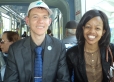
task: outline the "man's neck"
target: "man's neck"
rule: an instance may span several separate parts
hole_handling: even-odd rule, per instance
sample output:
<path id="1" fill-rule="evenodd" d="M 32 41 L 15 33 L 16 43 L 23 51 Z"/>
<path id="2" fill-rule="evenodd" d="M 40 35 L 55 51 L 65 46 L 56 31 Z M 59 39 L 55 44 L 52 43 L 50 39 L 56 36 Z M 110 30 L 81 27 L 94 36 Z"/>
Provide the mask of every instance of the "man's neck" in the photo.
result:
<path id="1" fill-rule="evenodd" d="M 36 36 L 32 35 L 31 36 L 31 37 L 35 43 L 35 44 L 39 46 L 40 45 L 41 45 L 45 38 L 45 35 L 40 35 L 42 36 L 34 35 Z"/>

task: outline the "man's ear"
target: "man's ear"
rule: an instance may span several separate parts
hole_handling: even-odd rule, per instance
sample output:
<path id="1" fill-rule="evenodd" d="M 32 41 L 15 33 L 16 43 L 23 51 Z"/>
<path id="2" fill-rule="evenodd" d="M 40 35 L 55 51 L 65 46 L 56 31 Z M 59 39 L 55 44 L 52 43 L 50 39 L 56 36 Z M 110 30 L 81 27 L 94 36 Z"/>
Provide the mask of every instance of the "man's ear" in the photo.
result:
<path id="1" fill-rule="evenodd" d="M 29 27 L 29 17 L 27 16 L 26 15 L 25 20 L 26 23 Z"/>
<path id="2" fill-rule="evenodd" d="M 52 19 L 50 17 L 49 22 L 49 27 L 52 22 Z"/>

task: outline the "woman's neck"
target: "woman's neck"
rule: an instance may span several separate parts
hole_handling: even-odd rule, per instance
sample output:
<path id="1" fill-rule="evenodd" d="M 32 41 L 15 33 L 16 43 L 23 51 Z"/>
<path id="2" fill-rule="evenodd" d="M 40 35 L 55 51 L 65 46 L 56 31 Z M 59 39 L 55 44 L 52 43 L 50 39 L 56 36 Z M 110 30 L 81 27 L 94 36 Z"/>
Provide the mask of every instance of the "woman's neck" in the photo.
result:
<path id="1" fill-rule="evenodd" d="M 99 46 L 97 45 L 90 45 L 86 43 L 85 43 L 84 47 L 84 51 L 91 53 L 92 53 L 98 50 L 99 48 Z"/>

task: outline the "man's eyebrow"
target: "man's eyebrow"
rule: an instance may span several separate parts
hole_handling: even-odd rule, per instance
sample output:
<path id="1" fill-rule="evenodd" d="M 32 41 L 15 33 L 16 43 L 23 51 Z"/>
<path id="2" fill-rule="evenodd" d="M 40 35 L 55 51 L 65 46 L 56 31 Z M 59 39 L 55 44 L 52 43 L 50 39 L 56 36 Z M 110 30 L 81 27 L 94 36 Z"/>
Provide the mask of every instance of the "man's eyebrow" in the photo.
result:
<path id="1" fill-rule="evenodd" d="M 32 14 L 32 16 L 36 15 L 38 14 Z"/>

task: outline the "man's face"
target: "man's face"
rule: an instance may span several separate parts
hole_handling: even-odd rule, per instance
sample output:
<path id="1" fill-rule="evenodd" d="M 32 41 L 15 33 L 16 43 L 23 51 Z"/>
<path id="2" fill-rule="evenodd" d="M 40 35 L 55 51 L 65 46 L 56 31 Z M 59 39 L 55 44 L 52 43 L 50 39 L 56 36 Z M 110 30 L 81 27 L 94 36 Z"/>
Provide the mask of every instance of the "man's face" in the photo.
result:
<path id="1" fill-rule="evenodd" d="M 29 15 L 26 19 L 26 22 L 29 27 L 30 27 L 31 34 L 34 35 L 34 34 L 39 36 L 44 35 L 45 35 L 46 32 L 51 22 L 51 20 L 49 16 L 49 14 L 47 10 L 43 8 L 34 8 L 30 10 Z"/>

